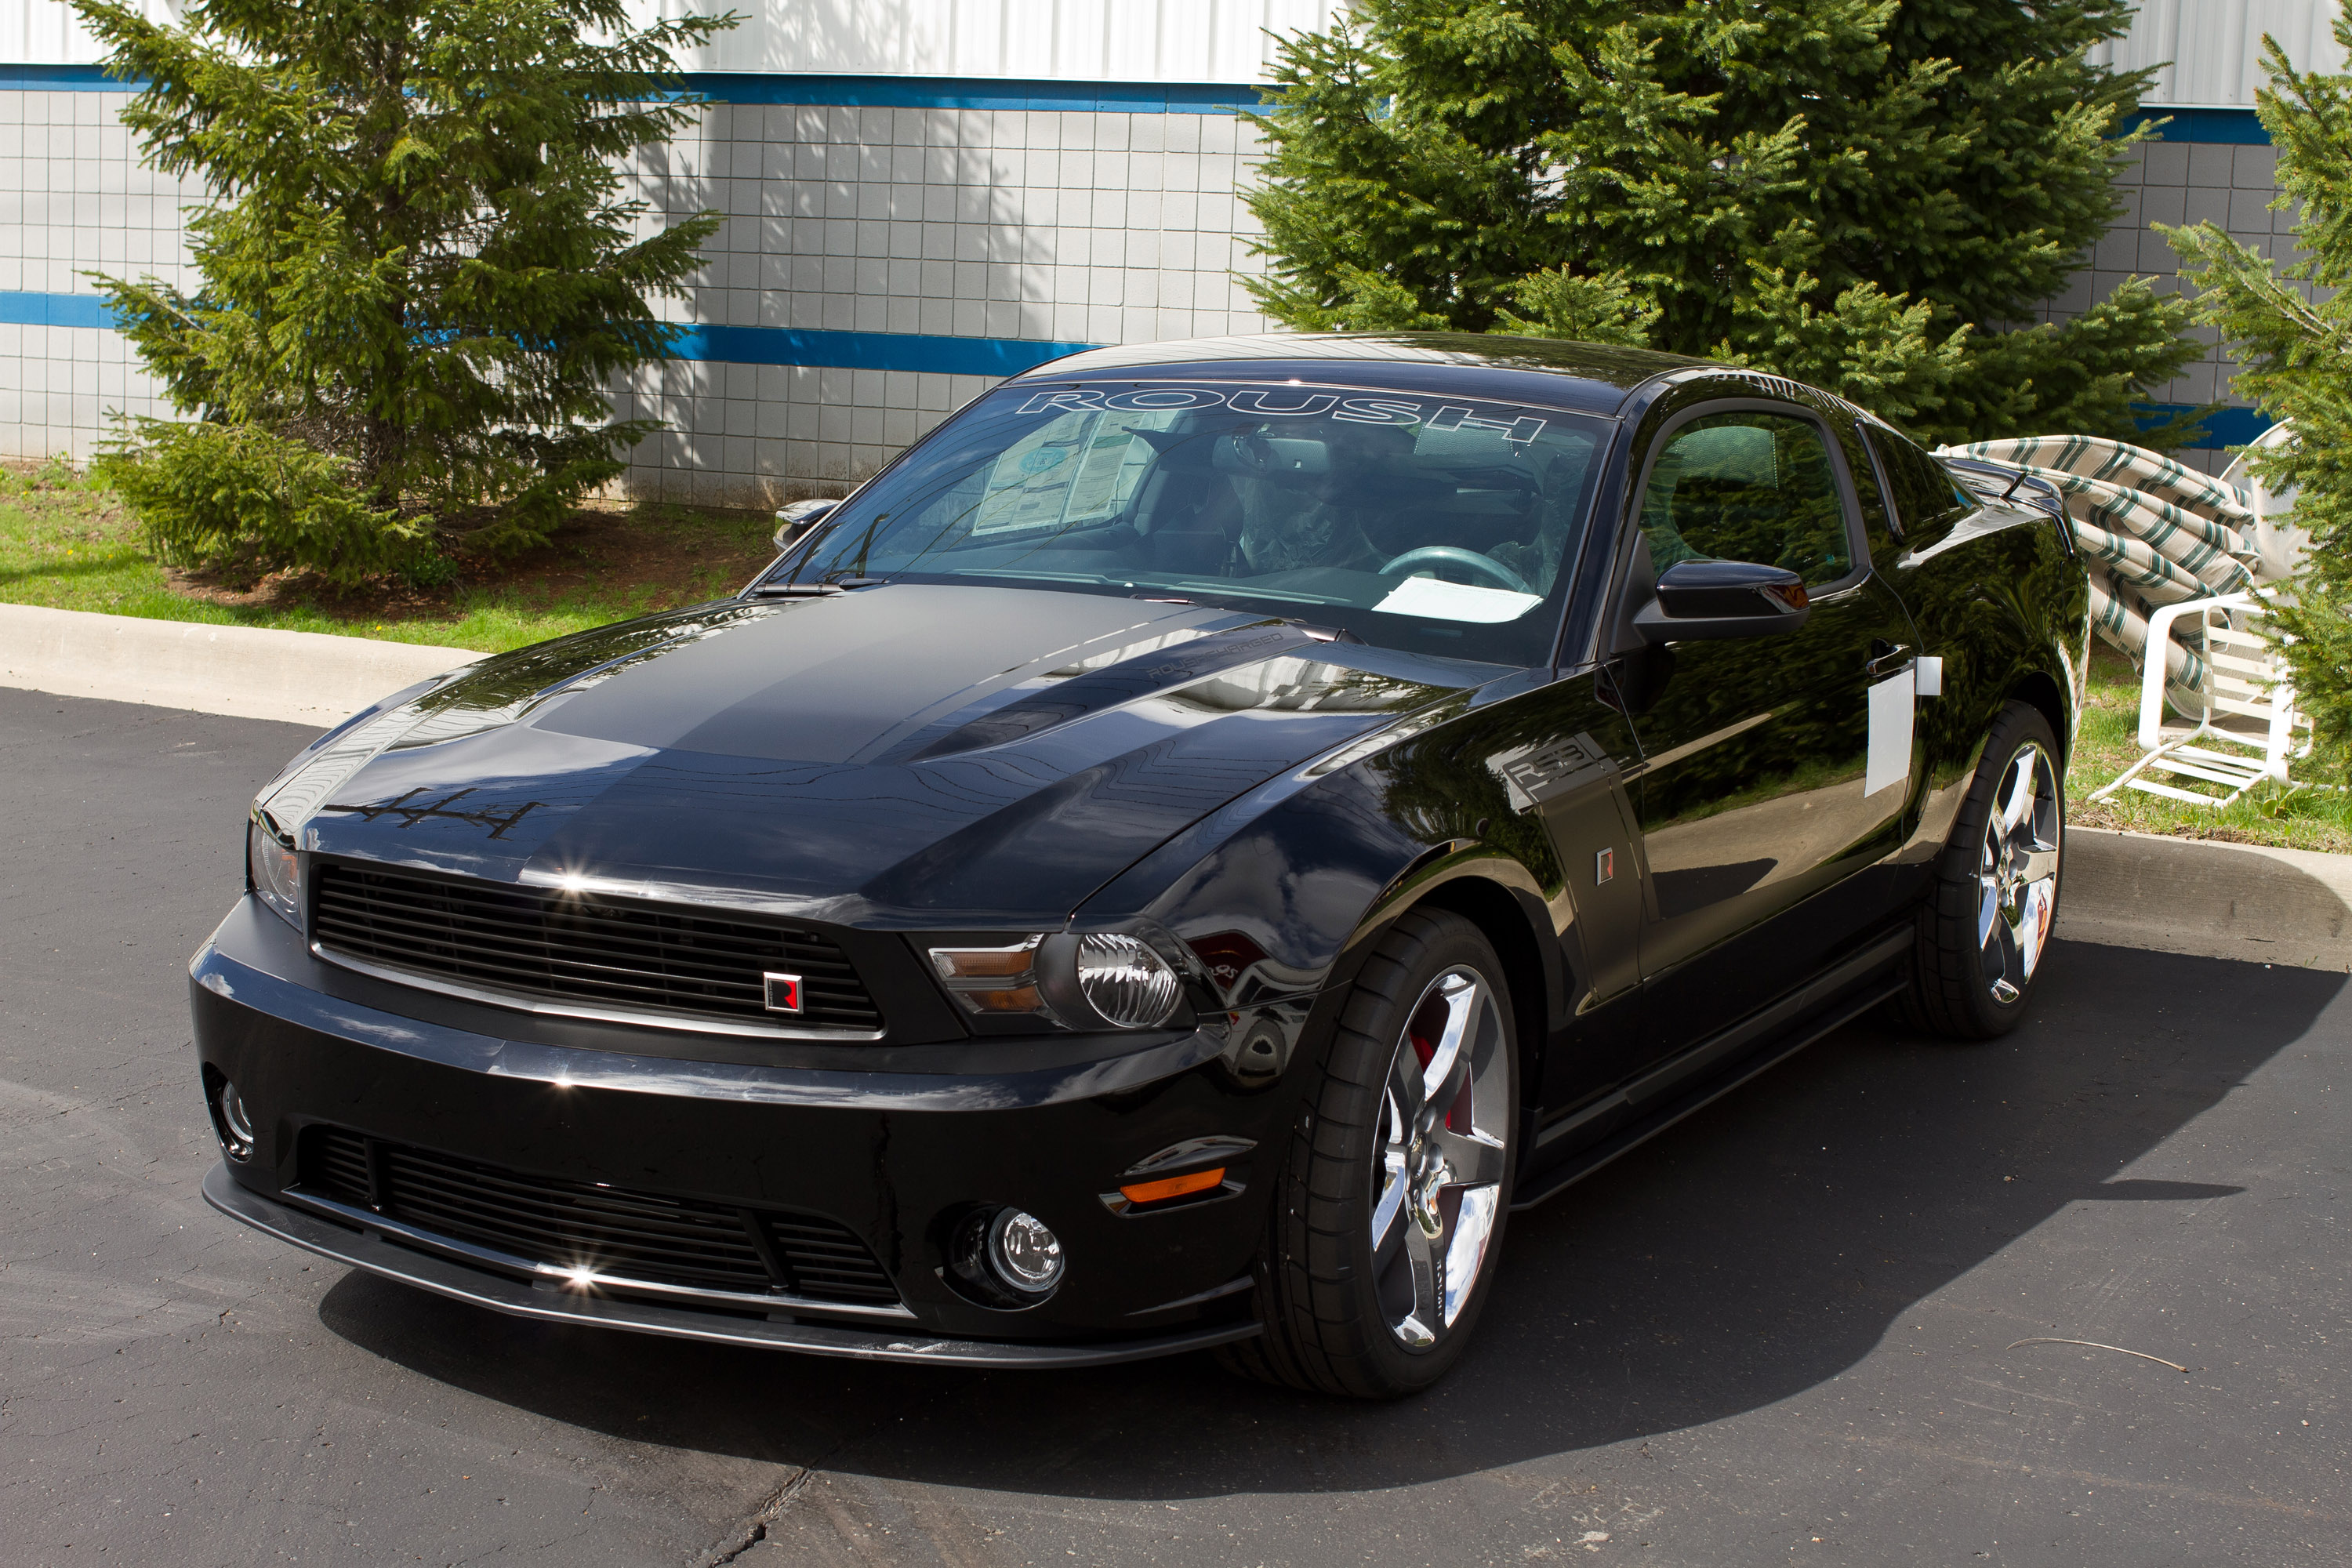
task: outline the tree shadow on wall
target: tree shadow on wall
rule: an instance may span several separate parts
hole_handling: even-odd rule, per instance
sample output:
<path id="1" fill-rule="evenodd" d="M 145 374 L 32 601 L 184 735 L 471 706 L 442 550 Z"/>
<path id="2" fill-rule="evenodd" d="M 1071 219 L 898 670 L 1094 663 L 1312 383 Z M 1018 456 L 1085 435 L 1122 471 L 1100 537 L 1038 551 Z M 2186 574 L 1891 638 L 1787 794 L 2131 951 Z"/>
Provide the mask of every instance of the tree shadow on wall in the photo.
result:
<path id="1" fill-rule="evenodd" d="M 632 159 L 625 182 L 664 224 L 712 209 L 726 216 L 688 297 L 667 310 L 699 325 L 951 337 L 1050 338 L 1034 320 L 1064 255 L 1063 216 L 1056 181 L 1029 179 L 1030 149 L 993 144 L 993 117 L 950 110 L 710 102 L 699 125 Z M 631 488 L 646 495 L 704 505 L 772 505 L 814 486 L 832 493 L 869 475 L 950 410 L 910 373 L 669 359 L 616 379 L 612 391 L 623 416 L 663 419 L 669 426 L 633 449 Z"/>
<path id="2" fill-rule="evenodd" d="M 2116 1179 L 2307 1031 L 2347 984 L 2345 976 L 2069 943 L 2056 949 L 2032 1020 L 2006 1041 L 1959 1047 L 1849 1027 L 1511 1226 L 1501 1277 L 1469 1355 L 1429 1394 L 1386 1406 L 1292 1394 L 1229 1377 L 1202 1355 L 1078 1373 L 989 1373 L 826 1361 L 509 1320 L 353 1272 L 325 1296 L 321 1318 L 341 1337 L 429 1377 L 611 1436 L 880 1478 L 1092 1499 L 1170 1500 L 1246 1492 L 1368 1490 L 1451 1477 L 1722 1419 L 1793 1396 L 1853 1366 L 1902 1313 L 2078 1200 L 2135 1202 L 2227 1196 L 2231 1186 Z"/>

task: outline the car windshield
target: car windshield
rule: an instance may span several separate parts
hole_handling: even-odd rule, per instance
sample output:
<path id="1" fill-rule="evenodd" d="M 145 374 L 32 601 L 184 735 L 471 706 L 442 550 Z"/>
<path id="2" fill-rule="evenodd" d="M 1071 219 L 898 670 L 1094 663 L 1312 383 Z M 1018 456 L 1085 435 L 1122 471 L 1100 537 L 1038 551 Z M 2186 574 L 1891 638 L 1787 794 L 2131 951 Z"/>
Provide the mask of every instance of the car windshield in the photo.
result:
<path id="1" fill-rule="evenodd" d="M 1520 666 L 1548 661 L 1572 545 L 1582 525 L 1605 425 L 1570 414 L 1464 397 L 1318 385 L 1121 383 L 1108 387 L 1003 387 L 983 397 L 843 507 L 771 577 L 807 584 L 854 577 L 1048 587 L 1255 609 L 1348 631 L 1371 644 Z"/>

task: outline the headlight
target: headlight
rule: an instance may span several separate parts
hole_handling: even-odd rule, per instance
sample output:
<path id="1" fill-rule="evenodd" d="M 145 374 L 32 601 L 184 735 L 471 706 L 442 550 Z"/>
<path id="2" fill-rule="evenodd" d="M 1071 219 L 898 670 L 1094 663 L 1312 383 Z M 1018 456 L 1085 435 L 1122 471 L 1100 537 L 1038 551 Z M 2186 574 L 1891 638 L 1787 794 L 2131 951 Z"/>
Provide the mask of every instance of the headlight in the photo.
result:
<path id="1" fill-rule="evenodd" d="M 301 923 L 298 855 L 291 842 L 283 837 L 267 813 L 257 808 L 249 817 L 247 833 L 249 880 L 253 890 L 273 910 L 299 929 Z"/>
<path id="2" fill-rule="evenodd" d="M 1137 937 L 1122 933 L 1087 934 L 1078 940 L 1075 960 L 1077 989 L 1096 1013 L 1113 1027 L 1133 1029 L 1158 1027 L 1173 1014 L 1181 997 L 1181 983 L 1175 972 L 1152 948 Z"/>
<path id="3" fill-rule="evenodd" d="M 1180 973 L 1152 942 L 1129 932 L 1062 933 L 985 944 L 929 946 L 927 952 L 934 971 L 958 1002 L 972 1016 L 1012 1022 L 1033 1018 L 1080 1030 L 1157 1029 L 1176 1019 L 1184 1001 Z"/>

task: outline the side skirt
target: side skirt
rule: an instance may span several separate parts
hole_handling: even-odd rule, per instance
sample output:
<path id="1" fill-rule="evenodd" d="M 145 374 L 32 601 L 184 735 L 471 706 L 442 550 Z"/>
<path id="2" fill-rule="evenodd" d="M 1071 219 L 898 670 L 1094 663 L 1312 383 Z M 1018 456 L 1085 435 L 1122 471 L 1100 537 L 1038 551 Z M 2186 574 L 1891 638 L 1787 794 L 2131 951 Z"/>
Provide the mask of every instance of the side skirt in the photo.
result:
<path id="1" fill-rule="evenodd" d="M 1908 955 L 1916 938 L 1907 924 L 1878 939 L 1806 984 L 1663 1065 L 1616 1092 L 1540 1131 L 1534 1152 L 1540 1160 L 1545 1144 L 1559 1145 L 1580 1131 L 1631 1111 L 1640 1119 L 1589 1145 L 1523 1174 L 1512 1207 L 1515 1212 L 1539 1204 L 1895 995 L 1908 981 L 1882 972 Z"/>

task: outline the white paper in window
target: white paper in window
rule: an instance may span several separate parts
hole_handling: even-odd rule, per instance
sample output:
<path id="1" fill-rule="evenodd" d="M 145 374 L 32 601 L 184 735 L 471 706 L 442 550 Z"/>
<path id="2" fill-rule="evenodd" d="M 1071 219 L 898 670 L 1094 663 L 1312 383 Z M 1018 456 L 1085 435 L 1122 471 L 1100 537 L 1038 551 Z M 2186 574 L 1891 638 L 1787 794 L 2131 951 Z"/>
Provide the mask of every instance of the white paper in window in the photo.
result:
<path id="1" fill-rule="evenodd" d="M 1373 608 L 1382 612 L 1476 624 L 1493 624 L 1512 621 L 1542 602 L 1540 596 L 1502 589 L 1458 584 L 1432 577 L 1415 576 L 1405 579 Z"/>

